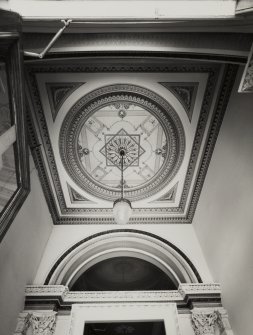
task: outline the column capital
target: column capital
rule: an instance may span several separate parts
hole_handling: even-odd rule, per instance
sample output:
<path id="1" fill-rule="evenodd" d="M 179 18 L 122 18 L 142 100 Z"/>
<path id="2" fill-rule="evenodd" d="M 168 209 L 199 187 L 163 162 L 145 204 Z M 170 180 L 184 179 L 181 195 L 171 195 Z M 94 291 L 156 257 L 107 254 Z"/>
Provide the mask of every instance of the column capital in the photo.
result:
<path id="1" fill-rule="evenodd" d="M 49 312 L 41 313 L 35 312 L 30 315 L 30 317 L 29 321 L 33 331 L 33 335 L 53 335 L 55 330 L 56 320 L 56 312 Z"/>
<path id="2" fill-rule="evenodd" d="M 193 311 L 192 314 L 192 323 L 194 331 L 196 335 L 214 335 L 215 333 L 215 327 L 218 319 L 218 315 L 216 311 Z"/>

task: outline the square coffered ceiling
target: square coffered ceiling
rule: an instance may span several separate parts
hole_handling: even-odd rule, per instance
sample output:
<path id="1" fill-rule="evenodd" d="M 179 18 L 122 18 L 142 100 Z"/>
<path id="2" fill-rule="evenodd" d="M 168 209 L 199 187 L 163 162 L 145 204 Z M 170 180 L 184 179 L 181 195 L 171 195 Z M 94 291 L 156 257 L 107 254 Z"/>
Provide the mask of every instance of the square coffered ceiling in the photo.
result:
<path id="1" fill-rule="evenodd" d="M 120 182 L 119 149 L 124 147 L 127 153 L 124 163 L 124 175 L 125 197 L 132 201 L 133 215 L 129 223 L 191 223 L 194 214 L 233 83 L 237 68 L 233 65 L 221 65 L 213 63 L 176 63 L 160 60 L 126 59 L 122 60 L 98 59 L 82 61 L 78 64 L 47 62 L 28 64 L 26 68 L 26 79 L 29 107 L 29 124 L 30 144 L 45 196 L 55 224 L 75 224 L 114 223 L 112 212 L 113 201 L 120 197 Z"/>

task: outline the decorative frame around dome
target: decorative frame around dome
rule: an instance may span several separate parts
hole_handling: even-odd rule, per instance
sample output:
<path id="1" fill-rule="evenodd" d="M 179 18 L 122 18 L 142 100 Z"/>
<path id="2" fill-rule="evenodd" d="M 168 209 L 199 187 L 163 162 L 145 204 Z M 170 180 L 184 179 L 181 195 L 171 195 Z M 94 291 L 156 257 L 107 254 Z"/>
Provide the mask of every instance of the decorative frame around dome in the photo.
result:
<path id="1" fill-rule="evenodd" d="M 78 157 L 78 137 L 83 125 L 95 112 L 111 103 L 123 102 L 132 103 L 141 107 L 153 115 L 158 121 L 162 127 L 165 134 L 169 149 L 166 153 L 164 161 L 162 166 L 154 176 L 144 184 L 124 191 L 126 196 L 130 201 L 135 201 L 150 197 L 161 190 L 168 183 L 173 179 L 179 169 L 183 159 L 185 150 L 185 136 L 183 126 L 177 113 L 169 103 L 162 97 L 148 89 L 135 85 L 121 84 L 109 85 L 95 90 L 87 94 L 77 101 L 67 114 L 62 125 L 59 138 L 59 146 L 61 158 L 64 166 L 69 175 L 77 184 L 80 187 L 94 196 L 107 200 L 117 199 L 120 195 L 120 189 L 106 187 L 91 177 L 84 169 Z"/>
<path id="2" fill-rule="evenodd" d="M 150 197 L 135 204 L 130 224 L 191 224 L 193 219 L 212 154 L 234 82 L 238 67 L 234 64 L 223 65 L 215 62 L 211 63 L 206 61 L 176 61 L 172 59 L 145 58 L 138 56 L 132 58 L 110 59 L 106 57 L 88 57 L 77 62 L 60 60 L 43 64 L 39 63 L 26 64 L 26 73 L 27 95 L 29 115 L 28 120 L 29 139 L 33 157 L 54 224 L 58 225 L 73 224 L 115 224 L 112 214 L 112 209 L 106 203 L 82 190 L 74 187 L 74 184 L 62 164 L 59 153 L 59 136 L 60 128 L 68 110 L 84 95 L 83 91 L 88 93 L 90 84 L 92 88 L 97 89 L 95 82 L 106 85 L 115 84 L 122 81 L 122 73 L 130 84 L 134 82 L 143 87 L 147 87 L 159 94 L 160 90 L 164 90 L 165 96 L 169 95 L 165 92 L 171 92 L 171 88 L 180 87 L 194 83 L 198 84 L 197 98 L 191 102 L 194 110 L 191 120 L 184 110 L 181 115 L 184 127 L 188 124 L 188 130 L 185 127 L 186 144 L 184 158 L 180 169 L 174 179 L 183 181 L 173 188 L 168 187 L 168 191 L 176 189 L 176 196 L 172 202 L 167 197 L 167 192 L 160 192 L 164 199 L 153 199 L 149 202 Z M 51 107 L 46 84 L 52 84 L 56 83 L 69 84 L 71 90 L 73 82 L 79 87 L 66 99 L 54 122 L 54 112 Z M 77 193 L 80 201 L 72 201 L 69 192 L 69 186 Z M 192 141 L 189 148 L 189 141 L 188 131 L 192 126 Z M 195 112 L 195 108 L 199 108 L 199 116 Z M 195 105 L 199 101 L 199 106 Z"/>

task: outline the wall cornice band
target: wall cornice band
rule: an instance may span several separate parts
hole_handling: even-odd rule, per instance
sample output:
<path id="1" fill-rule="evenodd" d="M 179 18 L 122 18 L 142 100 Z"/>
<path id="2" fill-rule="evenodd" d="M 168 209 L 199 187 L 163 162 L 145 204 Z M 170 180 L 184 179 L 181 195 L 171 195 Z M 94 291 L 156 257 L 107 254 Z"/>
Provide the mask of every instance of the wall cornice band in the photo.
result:
<path id="1" fill-rule="evenodd" d="M 70 292 L 67 286 L 59 285 L 32 285 L 26 286 L 25 295 L 25 309 L 41 308 L 59 310 L 57 311 L 70 310 L 73 304 L 88 303 L 129 302 L 172 302 L 177 304 L 177 308 L 182 311 L 198 307 L 221 307 L 221 291 L 220 284 L 214 283 L 210 283 L 208 284 L 181 284 L 178 290 L 166 291 L 93 291 L 80 291 Z"/>

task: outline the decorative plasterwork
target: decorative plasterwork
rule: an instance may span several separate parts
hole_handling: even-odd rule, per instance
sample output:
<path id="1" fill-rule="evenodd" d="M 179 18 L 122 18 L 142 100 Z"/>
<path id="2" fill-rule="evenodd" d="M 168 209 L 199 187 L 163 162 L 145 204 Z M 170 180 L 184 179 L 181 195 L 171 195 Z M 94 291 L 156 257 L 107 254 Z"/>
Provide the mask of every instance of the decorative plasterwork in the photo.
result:
<path id="1" fill-rule="evenodd" d="M 185 145 L 185 138 L 182 124 L 177 114 L 168 102 L 153 92 L 142 87 L 134 85 L 117 84 L 103 87 L 89 93 L 80 99 L 68 112 L 61 127 L 59 139 L 59 146 L 62 161 L 69 175 L 76 183 L 80 187 L 91 195 L 108 200 L 120 198 L 120 158 L 119 151 L 123 147 L 127 154 L 124 159 L 125 191 L 126 198 L 133 201 L 151 197 L 165 187 L 165 179 L 168 184 L 178 171 L 183 160 Z"/>
<path id="2" fill-rule="evenodd" d="M 161 82 L 160 84 L 162 85 L 173 92 L 182 104 L 189 119 L 191 122 L 195 101 L 198 87 L 198 83 L 169 83 Z"/>
<path id="3" fill-rule="evenodd" d="M 33 313 L 30 315 L 29 322 L 31 325 L 33 333 L 33 335 L 53 335 L 54 333 L 55 328 L 56 324 L 56 312 L 52 312 L 48 313 Z"/>
<path id="4" fill-rule="evenodd" d="M 182 65 L 174 64 L 158 65 L 138 63 L 136 59 L 136 65 L 130 64 L 126 61 L 118 65 L 114 63 L 96 61 L 96 63 L 68 65 L 28 65 L 27 70 L 27 83 L 30 91 L 29 102 L 31 110 L 36 110 L 29 121 L 31 146 L 34 147 L 33 155 L 41 180 L 43 189 L 55 224 L 115 223 L 112 216 L 112 200 L 116 198 L 118 193 L 117 188 L 113 191 L 98 193 L 105 187 L 92 179 L 92 188 L 89 174 L 85 175 L 80 156 L 80 151 L 71 151 L 63 141 L 68 141 L 75 148 L 76 143 L 79 139 L 78 135 L 86 121 L 84 114 L 81 125 L 75 125 L 66 121 L 71 113 L 67 114 L 69 110 L 82 117 L 82 107 L 89 108 L 88 114 L 96 112 L 92 103 L 87 102 L 87 97 L 91 97 L 93 92 L 101 92 L 102 96 L 96 95 L 95 105 L 102 101 L 103 97 L 112 98 L 116 96 L 118 92 L 102 92 L 104 87 L 114 87 L 125 88 L 124 94 L 130 93 L 129 98 L 137 93 L 129 92 L 129 87 L 139 87 L 145 92 L 153 92 L 152 97 L 142 94 L 144 102 L 147 101 L 163 111 L 160 115 L 165 115 L 164 110 L 169 110 L 167 117 L 171 118 L 169 122 L 175 134 L 169 138 L 177 146 L 176 155 L 172 155 L 175 163 L 168 165 L 169 172 L 164 180 L 156 184 L 156 178 L 151 176 L 149 192 L 146 199 L 142 190 L 134 192 L 132 196 L 133 215 L 129 223 L 191 223 L 217 136 L 225 110 L 236 72 L 237 66 L 232 65 L 224 66 L 204 64 Z M 52 122 L 49 99 L 45 85 L 50 82 L 54 83 L 57 73 L 57 83 L 64 83 L 83 82 L 84 76 L 86 84 L 82 86 L 82 90 L 76 89 L 65 101 L 56 120 Z M 181 88 L 184 83 L 183 78 L 186 78 L 188 83 L 199 83 L 198 87 L 191 121 L 190 123 L 179 97 L 164 87 L 159 82 L 178 84 Z M 79 195 L 91 202 L 72 202 L 67 184 L 77 191 Z M 60 140 L 61 155 L 59 149 L 59 136 L 64 133 L 63 123 L 75 131 L 72 138 Z M 170 201 L 157 201 L 165 198 L 176 183 L 179 183 Z M 184 150 L 182 133 L 175 118 L 179 119 L 183 126 L 186 146 Z M 81 154 L 89 154 L 89 148 L 81 147 Z M 164 163 L 157 174 L 163 175 L 162 170 L 166 168 Z M 127 131 L 127 138 L 133 140 L 131 132 Z M 70 153 L 74 158 L 71 164 L 68 157 Z M 102 145 L 100 155 L 106 155 Z M 138 160 L 132 158 L 132 164 L 138 164 Z M 78 169 L 73 171 L 74 160 Z M 154 115 L 154 108 L 147 111 Z M 117 84 L 126 80 L 129 84 Z M 93 186 L 97 183 L 98 187 L 95 192 Z M 143 159 L 145 152 L 138 159 Z M 65 163 L 62 165 L 60 155 Z M 221 80 L 218 85 L 219 75 Z M 37 145 L 42 143 L 41 148 Z M 108 136 L 113 133 L 108 132 Z"/>
<path id="5" fill-rule="evenodd" d="M 184 298 L 187 295 L 199 294 L 203 294 L 207 292 L 213 294 L 220 294 L 221 290 L 220 284 L 214 283 L 206 284 L 204 283 L 200 285 L 201 284 L 197 284 L 194 283 L 190 284 L 180 284 L 178 290 Z"/>
<path id="6" fill-rule="evenodd" d="M 85 83 L 46 83 L 46 86 L 50 103 L 52 115 L 54 122 L 60 109 L 63 104 L 68 97 L 79 87 Z"/>
<path id="7" fill-rule="evenodd" d="M 94 303 L 123 302 L 171 302 L 176 303 L 179 309 L 188 309 L 197 301 L 205 307 L 208 306 L 217 306 L 218 309 L 221 304 L 220 299 L 221 290 L 219 284 L 197 284 L 198 288 L 195 291 L 196 295 L 189 297 L 187 289 L 187 284 L 180 284 L 180 290 L 170 291 L 105 291 L 107 292 L 99 291 L 69 291 L 68 286 L 56 285 L 32 285 L 26 286 L 25 294 L 26 304 L 26 308 L 31 308 L 34 304 L 37 306 L 41 305 L 45 306 L 47 305 L 52 307 L 52 304 L 60 309 L 64 309 L 78 303 Z M 184 292 L 184 287 L 186 288 Z"/>
<path id="8" fill-rule="evenodd" d="M 35 311 L 31 313 L 32 312 L 25 313 L 27 312 L 20 313 L 17 321 L 17 325 L 15 330 L 14 335 L 24 335 L 32 333 L 34 335 L 53 335 L 55 331 L 56 321 L 56 315 L 57 313 L 53 311 Z"/>
<path id="9" fill-rule="evenodd" d="M 72 203 L 86 203 L 91 201 L 80 194 L 68 184 L 67 185 L 68 189 L 71 202 Z"/>
<path id="10" fill-rule="evenodd" d="M 233 332 L 231 328 L 226 310 L 223 308 L 216 309 L 206 308 L 194 308 L 192 311 L 192 324 L 195 335 L 233 335 Z"/>
<path id="11" fill-rule="evenodd" d="M 25 293 L 26 297 L 40 297 L 53 296 L 57 297 L 61 296 L 64 302 L 73 303 L 79 303 L 83 301 L 88 302 L 98 302 L 121 301 L 173 301 L 177 300 L 178 301 L 182 300 L 182 296 L 180 292 L 176 290 L 174 291 L 92 291 L 88 292 L 84 291 L 69 291 L 67 286 L 58 285 L 54 285 L 36 286 L 31 285 L 26 287 Z"/>
<path id="12" fill-rule="evenodd" d="M 244 93 L 253 93 L 253 43 L 249 54 L 247 63 L 244 70 L 239 88 L 239 92 Z"/>
<path id="13" fill-rule="evenodd" d="M 167 202 L 170 201 L 175 201 L 176 194 L 178 185 L 178 181 L 166 194 L 161 197 L 162 198 L 157 199 L 157 201 L 163 201 L 161 202 L 165 201 Z"/>
<path id="14" fill-rule="evenodd" d="M 215 312 L 209 313 L 202 313 L 204 312 L 198 313 L 194 312 L 193 314 L 192 312 L 192 322 L 194 331 L 196 335 L 215 335 L 215 327 L 217 319 L 217 315 Z"/>

